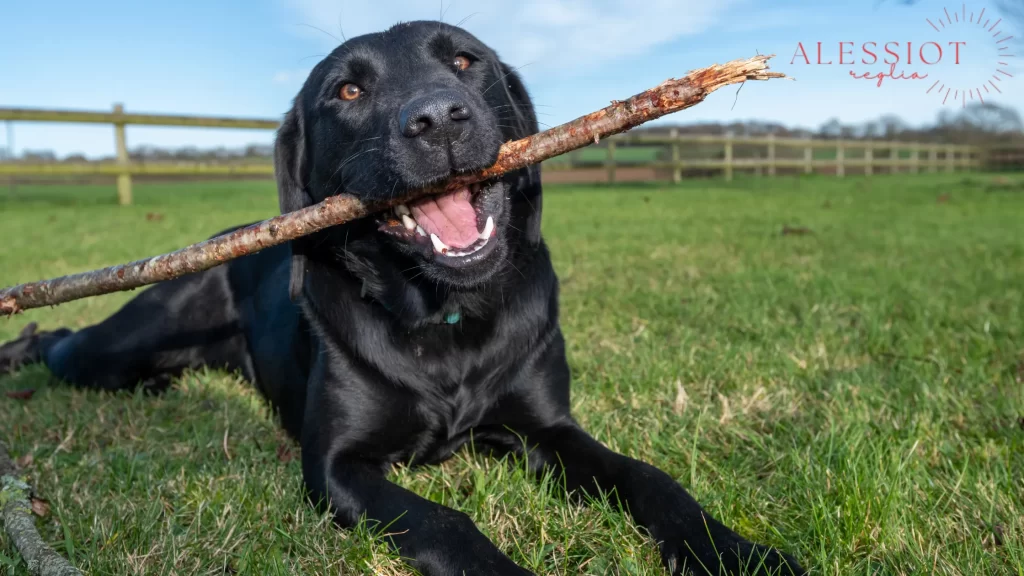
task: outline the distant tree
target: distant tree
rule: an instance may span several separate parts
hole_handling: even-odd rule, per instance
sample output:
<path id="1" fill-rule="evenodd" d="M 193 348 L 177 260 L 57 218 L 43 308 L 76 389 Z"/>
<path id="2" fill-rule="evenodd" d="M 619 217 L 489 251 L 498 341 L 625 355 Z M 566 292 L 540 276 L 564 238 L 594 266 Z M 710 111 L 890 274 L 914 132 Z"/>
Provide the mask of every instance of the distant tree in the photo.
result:
<path id="1" fill-rule="evenodd" d="M 863 123 L 858 131 L 858 136 L 868 139 L 876 139 L 881 137 L 884 133 L 884 129 L 879 120 L 871 120 Z"/>
<path id="2" fill-rule="evenodd" d="M 56 154 L 50 150 L 25 150 L 22 154 L 23 159 L 28 162 L 54 162 L 57 158 Z"/>
<path id="3" fill-rule="evenodd" d="M 909 129 L 907 125 L 899 116 L 891 114 L 881 116 L 878 121 L 881 131 L 881 137 L 888 139 L 894 139 Z"/>
<path id="4" fill-rule="evenodd" d="M 832 118 L 819 127 L 818 132 L 819 135 L 826 138 L 837 138 L 841 136 L 843 131 L 843 126 L 838 118 Z"/>
<path id="5" fill-rule="evenodd" d="M 1014 109 L 990 103 L 975 104 L 962 109 L 957 119 L 964 125 L 986 133 L 997 133 L 1020 132 L 1024 129 L 1020 113 Z"/>
<path id="6" fill-rule="evenodd" d="M 241 158 L 255 158 L 268 159 L 272 158 L 273 150 L 272 146 L 261 144 L 252 144 L 239 148 L 228 148 L 223 146 L 207 149 L 200 149 L 194 146 L 188 146 L 175 149 L 164 148 L 152 145 L 141 145 L 132 149 L 129 153 L 131 160 L 149 162 L 164 162 L 178 160 L 201 161 L 228 161 Z"/>
<path id="7" fill-rule="evenodd" d="M 181 160 L 198 160 L 201 154 L 197 148 L 193 146 L 187 146 L 189 147 L 184 147 L 177 150 L 173 153 L 173 158 Z"/>
<path id="8" fill-rule="evenodd" d="M 273 154 L 273 147 L 269 145 L 250 144 L 245 149 L 244 156 L 248 158 L 270 158 Z"/>

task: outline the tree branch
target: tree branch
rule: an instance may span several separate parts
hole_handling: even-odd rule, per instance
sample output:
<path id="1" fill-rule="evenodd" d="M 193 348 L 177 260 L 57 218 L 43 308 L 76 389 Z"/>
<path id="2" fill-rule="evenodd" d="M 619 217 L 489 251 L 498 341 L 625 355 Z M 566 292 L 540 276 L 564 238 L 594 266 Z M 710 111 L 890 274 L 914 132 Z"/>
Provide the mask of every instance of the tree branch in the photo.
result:
<path id="1" fill-rule="evenodd" d="M 102 269 L 24 284 L 0 290 L 0 314 L 12 315 L 27 309 L 57 304 L 91 296 L 132 289 L 208 269 L 233 259 L 336 225 L 368 215 L 428 194 L 452 191 L 464 185 L 488 179 L 574 150 L 667 114 L 691 107 L 701 102 L 712 92 L 724 86 L 755 80 L 785 78 L 785 74 L 769 71 L 768 61 L 774 55 L 760 55 L 749 59 L 737 60 L 692 71 L 681 79 L 672 79 L 623 101 L 613 101 L 610 106 L 559 126 L 520 140 L 508 142 L 502 146 L 496 164 L 482 172 L 454 178 L 443 187 L 422 190 L 385 202 L 366 204 L 349 195 L 332 196 L 318 204 L 269 219 L 170 253 Z"/>
<path id="2" fill-rule="evenodd" d="M 82 576 L 81 572 L 46 544 L 36 529 L 29 499 L 29 486 L 19 479 L 15 465 L 11 460 L 4 444 L 0 441 L 0 512 L 6 532 L 27 564 L 29 572 L 35 576 Z"/>

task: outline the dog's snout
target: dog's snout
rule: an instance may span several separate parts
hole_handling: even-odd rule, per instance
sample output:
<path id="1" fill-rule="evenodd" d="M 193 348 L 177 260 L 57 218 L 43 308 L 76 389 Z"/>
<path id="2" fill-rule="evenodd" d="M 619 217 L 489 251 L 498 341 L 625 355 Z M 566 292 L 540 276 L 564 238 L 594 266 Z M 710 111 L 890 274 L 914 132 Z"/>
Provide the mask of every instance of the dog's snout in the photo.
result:
<path id="1" fill-rule="evenodd" d="M 442 141 L 446 138 L 450 141 L 459 139 L 472 115 L 466 100 L 454 91 L 444 90 L 413 99 L 400 110 L 399 122 L 404 136 L 408 138 L 437 138 Z"/>

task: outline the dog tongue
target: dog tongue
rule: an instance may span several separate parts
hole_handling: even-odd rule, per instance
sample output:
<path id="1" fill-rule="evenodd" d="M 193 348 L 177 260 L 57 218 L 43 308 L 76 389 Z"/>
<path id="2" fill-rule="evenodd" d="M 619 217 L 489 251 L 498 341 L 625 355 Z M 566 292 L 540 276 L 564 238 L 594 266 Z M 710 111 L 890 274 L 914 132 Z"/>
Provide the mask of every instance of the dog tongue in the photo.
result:
<path id="1" fill-rule="evenodd" d="M 446 245 L 453 248 L 466 248 L 478 240 L 480 233 L 477 228 L 477 215 L 471 203 L 470 191 L 464 187 L 452 193 L 441 196 L 432 196 L 410 205 L 413 216 L 419 225 L 429 234 L 435 234 Z"/>

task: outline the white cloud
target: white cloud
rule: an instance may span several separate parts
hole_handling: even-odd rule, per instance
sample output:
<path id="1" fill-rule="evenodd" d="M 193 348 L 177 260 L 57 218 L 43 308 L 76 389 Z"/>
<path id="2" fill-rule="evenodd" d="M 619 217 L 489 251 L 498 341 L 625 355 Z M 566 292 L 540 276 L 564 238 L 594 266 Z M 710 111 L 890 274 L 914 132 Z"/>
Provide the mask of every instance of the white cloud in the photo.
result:
<path id="1" fill-rule="evenodd" d="M 643 55 L 658 45 L 680 37 L 705 31 L 743 0 L 648 0 L 642 3 L 631 0 L 529 0 L 519 3 L 490 0 L 454 0 L 444 5 L 444 21 L 456 24 L 465 19 L 463 27 L 494 48 L 506 62 L 513 66 L 523 66 L 522 75 L 529 77 L 595 68 L 612 60 Z M 436 20 L 442 15 L 441 2 L 425 2 L 421 0 L 392 0 L 341 2 L 330 0 L 281 0 L 297 12 L 298 23 L 321 28 L 324 32 L 305 27 L 294 28 L 327 46 L 333 46 L 330 34 L 349 37 L 383 30 L 400 21 L 425 19 Z"/>

